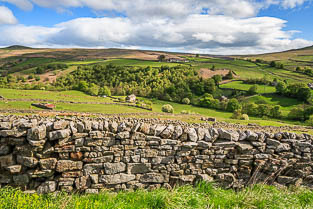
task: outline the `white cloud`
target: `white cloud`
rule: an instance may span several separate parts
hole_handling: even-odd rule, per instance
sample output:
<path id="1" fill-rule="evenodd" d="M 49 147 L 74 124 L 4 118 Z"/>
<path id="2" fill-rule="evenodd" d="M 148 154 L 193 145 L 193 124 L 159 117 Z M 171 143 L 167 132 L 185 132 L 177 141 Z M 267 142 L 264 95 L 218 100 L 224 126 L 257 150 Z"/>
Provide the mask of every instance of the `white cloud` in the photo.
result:
<path id="1" fill-rule="evenodd" d="M 0 25 L 3 24 L 16 24 L 18 22 L 14 15 L 13 14 L 11 10 L 6 7 L 2 6 L 0 6 Z"/>
<path id="2" fill-rule="evenodd" d="M 0 27 L 0 45 L 5 45 L 20 44 L 34 46 L 39 46 L 46 45 L 52 47 L 89 47 L 100 48 L 110 47 L 133 48 L 166 50 L 181 51 L 195 51 L 204 53 L 219 54 L 242 54 L 278 51 L 307 46 L 313 44 L 313 42 L 300 39 L 292 39 L 293 32 L 283 31 L 286 21 L 277 18 L 265 17 L 243 18 L 236 18 L 217 15 L 190 15 L 182 22 L 178 22 L 166 20 L 152 20 L 139 23 L 128 18 L 112 18 L 108 17 L 100 18 L 80 18 L 58 24 L 53 27 L 39 27 L 19 25 L 12 26 Z"/>
<path id="3" fill-rule="evenodd" d="M 16 5 L 25 10 L 32 8 L 32 3 L 42 7 L 53 8 L 58 10 L 75 7 L 88 7 L 97 11 L 114 11 L 122 13 L 132 18 L 138 18 L 142 17 L 149 18 L 161 17 L 166 18 L 181 18 L 193 14 L 199 14 L 205 9 L 211 14 L 221 14 L 236 17 L 248 17 L 256 15 L 261 6 L 256 0 L 52 0 L 0 0 L 1 1 L 5 1 Z"/>
<path id="4" fill-rule="evenodd" d="M 277 18 L 267 17 L 256 17 L 260 9 L 275 4 L 280 5 L 284 8 L 292 8 L 311 0 L 267 0 L 263 1 L 255 0 L 134 0 L 130 1 L 126 0 L 17 0 L 0 0 L 12 3 L 26 10 L 30 10 L 34 4 L 44 7 L 64 10 L 76 7 L 87 7 L 100 12 L 116 12 L 121 13 L 123 17 L 79 18 L 57 24 L 52 27 L 43 27 L 19 25 L 0 27 L 0 45 L 7 45 L 18 44 L 34 46 L 69 47 L 113 47 L 184 51 L 195 51 L 204 53 L 227 54 L 242 54 L 268 52 L 284 50 L 312 45 L 313 42 L 301 39 L 293 39 L 293 31 L 284 31 L 286 21 Z M 12 24 L 17 22 L 10 10 Z M 2 18 L 0 13 L 0 23 Z"/>
<path id="5" fill-rule="evenodd" d="M 295 8 L 295 7 L 303 5 L 304 3 L 309 1 L 311 0 L 282 0 L 281 5 L 282 3 L 282 5 L 285 9 L 290 8 Z"/>
<path id="6" fill-rule="evenodd" d="M 0 0 L 1 1 L 10 3 L 15 5 L 21 9 L 26 10 L 32 10 L 33 6 L 32 3 L 27 0 Z"/>

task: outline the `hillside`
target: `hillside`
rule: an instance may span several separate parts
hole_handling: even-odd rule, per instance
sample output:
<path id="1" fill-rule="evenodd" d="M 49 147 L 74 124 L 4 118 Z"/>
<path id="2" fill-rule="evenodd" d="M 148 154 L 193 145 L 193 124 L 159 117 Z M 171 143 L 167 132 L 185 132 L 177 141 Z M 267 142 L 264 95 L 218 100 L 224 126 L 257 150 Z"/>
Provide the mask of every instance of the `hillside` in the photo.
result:
<path id="1" fill-rule="evenodd" d="M 38 94 L 49 94 L 57 104 L 57 111 L 86 112 L 108 114 L 121 113 L 144 113 L 148 111 L 132 107 L 124 107 L 117 110 L 110 104 L 70 104 L 62 102 L 67 98 L 59 98 L 57 103 L 53 97 L 51 91 L 78 90 L 92 96 L 103 96 L 104 86 L 115 96 L 119 99 L 133 93 L 140 97 L 139 108 L 147 101 L 154 114 L 160 114 L 163 105 L 170 104 L 174 107 L 174 114 L 191 114 L 195 113 L 202 116 L 214 117 L 221 121 L 239 122 L 246 124 L 250 122 L 242 121 L 241 117 L 235 118 L 232 114 L 237 107 L 242 108 L 242 114 L 247 114 L 254 123 L 265 125 L 298 124 L 303 126 L 303 121 L 308 121 L 311 115 L 310 97 L 311 91 L 308 87 L 308 83 L 313 83 L 313 47 L 277 53 L 258 55 L 229 57 L 225 56 L 198 55 L 182 53 L 121 49 L 17 49 L 22 46 L 13 46 L 16 50 L 0 49 L 0 95 L 12 100 L 8 102 L 4 101 L 0 103 L 2 109 L 29 110 L 33 98 L 42 99 L 33 94 L 27 101 L 15 100 L 23 98 L 23 93 L 15 94 L 19 89 L 32 90 L 42 90 Z M 228 102 L 232 99 L 239 102 L 239 106 L 229 107 Z M 279 82 L 285 90 L 278 92 L 275 86 Z M 160 61 L 158 59 L 159 55 L 164 55 L 164 59 Z M 6 94 L 8 88 L 15 89 Z M 188 104 L 182 104 L 187 97 Z M 191 120 L 199 121 L 199 117 Z M 226 102 L 221 98 L 227 98 Z M 304 91 L 299 93 L 299 89 Z"/>
<path id="2" fill-rule="evenodd" d="M 13 46 L 9 46 L 1 49 L 14 50 L 22 50 L 27 49 L 31 49 L 33 48 L 29 47 L 18 45 L 11 45 Z"/>

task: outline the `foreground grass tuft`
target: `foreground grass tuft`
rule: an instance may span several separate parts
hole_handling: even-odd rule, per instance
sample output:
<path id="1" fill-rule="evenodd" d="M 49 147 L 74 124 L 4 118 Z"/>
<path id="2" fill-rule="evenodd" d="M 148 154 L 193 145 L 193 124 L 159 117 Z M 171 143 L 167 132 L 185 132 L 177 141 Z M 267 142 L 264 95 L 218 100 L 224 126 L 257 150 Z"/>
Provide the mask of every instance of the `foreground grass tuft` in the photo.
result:
<path id="1" fill-rule="evenodd" d="M 217 187 L 213 184 L 209 183 L 199 183 L 196 187 L 186 186 L 177 187 L 172 190 L 159 189 L 151 191 L 141 190 L 115 193 L 111 192 L 105 192 L 98 194 L 83 195 L 75 194 L 69 195 L 64 193 L 44 195 L 32 194 L 24 194 L 21 190 L 10 188 L 4 188 L 0 189 L 0 208 L 13 209 L 46 208 L 87 209 L 98 209 L 123 208 L 127 209 L 136 208 L 149 208 L 153 209 L 162 208 L 250 208 L 313 208 L 313 191 L 303 188 L 299 188 L 279 189 L 273 186 L 261 185 L 256 185 L 239 191 L 227 190 Z"/>

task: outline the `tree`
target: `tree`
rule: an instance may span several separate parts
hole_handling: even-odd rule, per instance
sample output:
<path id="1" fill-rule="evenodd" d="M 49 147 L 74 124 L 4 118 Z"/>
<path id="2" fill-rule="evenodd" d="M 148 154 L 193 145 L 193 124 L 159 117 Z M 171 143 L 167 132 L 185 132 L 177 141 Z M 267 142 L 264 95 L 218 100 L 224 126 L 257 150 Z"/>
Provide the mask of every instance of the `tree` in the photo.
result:
<path id="1" fill-rule="evenodd" d="M 105 86 L 99 89 L 99 95 L 102 95 L 111 96 L 111 92 L 109 88 L 106 86 Z"/>
<path id="2" fill-rule="evenodd" d="M 198 59 L 200 55 L 198 54 L 196 54 L 196 56 Z"/>
<path id="3" fill-rule="evenodd" d="M 97 96 L 99 93 L 99 88 L 100 90 L 99 86 L 95 85 L 97 84 L 91 83 L 88 89 L 87 93 L 93 96 Z"/>
<path id="4" fill-rule="evenodd" d="M 227 79 L 233 79 L 233 73 L 231 69 L 225 77 Z"/>
<path id="5" fill-rule="evenodd" d="M 85 81 L 80 81 L 78 85 L 78 90 L 83 92 L 87 92 L 87 91 L 89 87 L 88 88 L 88 83 Z"/>
<path id="6" fill-rule="evenodd" d="M 288 119 L 289 118 L 293 120 L 299 120 L 304 121 L 305 119 L 304 115 L 305 116 L 304 110 L 303 108 L 298 106 L 299 107 L 296 107 L 292 109 L 291 110 L 288 115 Z"/>
<path id="7" fill-rule="evenodd" d="M 311 98 L 312 97 L 311 90 L 307 87 L 303 87 L 301 88 L 300 88 L 297 94 L 298 99 L 302 100 L 306 102 L 308 102 Z"/>
<path id="8" fill-rule="evenodd" d="M 250 102 L 248 103 L 246 103 L 244 104 L 242 109 L 244 113 L 247 113 L 248 115 L 257 116 L 258 114 L 258 105 L 254 103 Z"/>
<path id="9" fill-rule="evenodd" d="M 232 112 L 241 108 L 241 106 L 237 99 L 235 98 L 231 98 L 233 99 L 230 99 L 227 105 L 227 111 Z"/>
<path id="10" fill-rule="evenodd" d="M 277 93 L 282 95 L 285 94 L 287 87 L 287 85 L 283 82 L 278 82 L 276 86 L 276 91 Z"/>
<path id="11" fill-rule="evenodd" d="M 214 80 L 212 79 L 208 79 L 204 81 L 204 91 L 207 93 L 211 93 L 211 94 L 215 92 L 216 88 L 216 84 Z"/>
<path id="12" fill-rule="evenodd" d="M 162 62 L 165 60 L 165 55 L 161 54 L 163 55 L 159 55 L 158 58 L 159 61 Z"/>
<path id="13" fill-rule="evenodd" d="M 219 84 L 222 80 L 222 76 L 220 75 L 214 75 L 212 78 L 215 82 L 216 85 L 219 86 Z"/>
<path id="14" fill-rule="evenodd" d="M 281 114 L 280 108 L 282 108 L 278 105 L 275 105 L 270 111 L 270 116 L 274 118 L 280 118 L 282 113 Z"/>
<path id="15" fill-rule="evenodd" d="M 249 95 L 253 95 L 257 93 L 258 87 L 257 85 L 254 85 L 250 87 L 248 91 L 248 93 Z"/>
<path id="16" fill-rule="evenodd" d="M 275 61 L 271 61 L 270 63 L 270 67 L 276 67 L 276 62 Z"/>

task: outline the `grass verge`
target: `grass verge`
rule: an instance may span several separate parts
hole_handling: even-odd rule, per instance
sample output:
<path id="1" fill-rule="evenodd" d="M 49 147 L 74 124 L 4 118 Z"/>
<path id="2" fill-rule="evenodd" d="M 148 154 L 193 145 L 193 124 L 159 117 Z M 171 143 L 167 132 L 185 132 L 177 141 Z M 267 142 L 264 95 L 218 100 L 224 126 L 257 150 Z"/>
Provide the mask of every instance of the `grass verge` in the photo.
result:
<path id="1" fill-rule="evenodd" d="M 32 194 L 25 194 L 21 191 L 17 189 L 7 188 L 0 189 L 0 208 L 12 209 L 17 208 L 21 209 L 44 208 L 78 209 L 82 208 L 86 209 L 113 208 L 167 208 L 313 208 L 313 191 L 302 187 L 298 188 L 279 189 L 273 186 L 261 185 L 257 185 L 238 191 L 230 190 L 226 190 L 215 186 L 211 183 L 205 183 L 203 182 L 194 187 L 190 186 L 185 186 L 177 187 L 171 190 L 162 189 L 158 189 L 151 191 L 143 190 L 131 191 L 127 191 L 115 193 L 111 192 L 103 192 L 99 194 L 80 195 L 76 194 L 69 195 L 64 193 L 44 195 Z"/>

